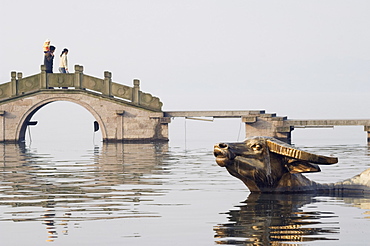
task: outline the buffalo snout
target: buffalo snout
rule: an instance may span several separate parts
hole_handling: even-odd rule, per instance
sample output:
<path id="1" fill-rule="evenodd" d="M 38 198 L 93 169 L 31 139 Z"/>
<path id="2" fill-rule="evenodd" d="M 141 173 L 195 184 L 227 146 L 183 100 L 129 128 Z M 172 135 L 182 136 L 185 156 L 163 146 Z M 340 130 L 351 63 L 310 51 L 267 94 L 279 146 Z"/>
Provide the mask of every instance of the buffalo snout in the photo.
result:
<path id="1" fill-rule="evenodd" d="M 235 157 L 235 154 L 231 151 L 230 150 L 229 145 L 226 143 L 219 143 L 214 146 L 214 151 L 213 153 L 216 158 L 216 161 L 219 166 L 224 167 L 229 164 L 232 163 Z"/>

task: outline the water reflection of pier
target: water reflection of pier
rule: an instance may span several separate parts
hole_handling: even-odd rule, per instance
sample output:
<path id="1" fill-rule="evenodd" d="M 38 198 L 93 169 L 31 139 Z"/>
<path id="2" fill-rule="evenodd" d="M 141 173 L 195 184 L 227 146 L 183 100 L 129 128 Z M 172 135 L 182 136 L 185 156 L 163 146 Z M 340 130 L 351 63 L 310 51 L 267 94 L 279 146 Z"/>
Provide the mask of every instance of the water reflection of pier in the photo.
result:
<path id="1" fill-rule="evenodd" d="M 2 156 L 0 163 L 0 206 L 8 206 L 6 213 L 0 215 L 0 221 L 12 221 L 16 222 L 39 221 L 45 225 L 49 235 L 47 241 L 54 241 L 58 236 L 58 229 L 63 235 L 68 235 L 68 228 L 72 222 L 73 226 L 78 226 L 78 221 L 140 217 L 156 217 L 160 216 L 154 211 L 148 210 L 146 204 L 152 202 L 154 196 L 159 196 L 165 193 L 160 187 L 162 180 L 157 178 L 152 178 L 152 175 L 163 171 L 163 157 L 168 147 L 166 143 L 156 144 L 116 144 L 104 144 L 101 148 L 97 148 L 85 154 L 84 159 L 59 161 L 61 160 L 53 160 L 52 156 L 30 151 L 21 145 L 13 144 L 1 144 L 0 149 Z"/>

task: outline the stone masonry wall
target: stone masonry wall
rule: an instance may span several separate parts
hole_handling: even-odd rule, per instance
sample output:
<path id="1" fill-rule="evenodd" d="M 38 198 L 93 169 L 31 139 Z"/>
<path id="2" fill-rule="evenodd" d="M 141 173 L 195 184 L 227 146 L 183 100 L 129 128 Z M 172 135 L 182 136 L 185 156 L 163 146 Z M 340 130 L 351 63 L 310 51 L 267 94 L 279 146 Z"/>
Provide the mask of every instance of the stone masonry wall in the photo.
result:
<path id="1" fill-rule="evenodd" d="M 104 141 L 155 141 L 159 140 L 164 141 L 168 141 L 168 123 L 161 120 L 163 116 L 163 112 L 157 112 L 137 107 L 113 98 L 103 97 L 87 91 L 75 90 L 41 90 L 33 94 L 0 103 L 0 142 L 15 142 L 22 141 L 24 138 L 26 127 L 32 116 L 38 110 L 50 102 L 61 101 L 68 101 L 76 103 L 87 109 L 94 117 L 99 124 Z"/>

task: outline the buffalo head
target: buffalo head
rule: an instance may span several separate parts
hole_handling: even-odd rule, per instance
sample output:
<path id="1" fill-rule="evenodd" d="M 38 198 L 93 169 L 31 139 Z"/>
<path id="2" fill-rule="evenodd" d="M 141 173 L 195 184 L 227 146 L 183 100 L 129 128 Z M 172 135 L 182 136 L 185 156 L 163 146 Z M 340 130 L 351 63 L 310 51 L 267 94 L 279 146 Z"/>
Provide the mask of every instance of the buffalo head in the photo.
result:
<path id="1" fill-rule="evenodd" d="M 267 137 L 251 137 L 242 142 L 234 143 L 219 143 L 214 146 L 214 154 L 217 164 L 222 167 L 226 167 L 229 173 L 243 181 L 248 187 L 251 192 L 278 192 L 305 191 L 315 189 L 315 183 L 305 177 L 300 173 L 309 172 L 320 172 L 319 164 L 334 164 L 338 162 L 337 158 L 317 155 L 303 151 L 276 139 Z"/>

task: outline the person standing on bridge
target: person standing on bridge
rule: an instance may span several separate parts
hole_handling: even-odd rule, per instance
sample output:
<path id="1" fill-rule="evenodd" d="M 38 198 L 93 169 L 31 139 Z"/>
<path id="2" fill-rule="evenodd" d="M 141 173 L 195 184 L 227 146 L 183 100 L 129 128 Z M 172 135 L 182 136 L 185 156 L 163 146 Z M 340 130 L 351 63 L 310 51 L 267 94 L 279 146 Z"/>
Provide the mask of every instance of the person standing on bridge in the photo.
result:
<path id="1" fill-rule="evenodd" d="M 53 66 L 54 52 L 56 48 L 54 46 L 50 46 L 50 50 L 45 53 L 44 58 L 44 63 L 46 71 L 46 73 L 53 73 Z"/>
<path id="2" fill-rule="evenodd" d="M 60 56 L 60 60 L 59 69 L 60 73 L 68 73 L 68 61 L 67 59 L 68 49 L 64 48 Z"/>

